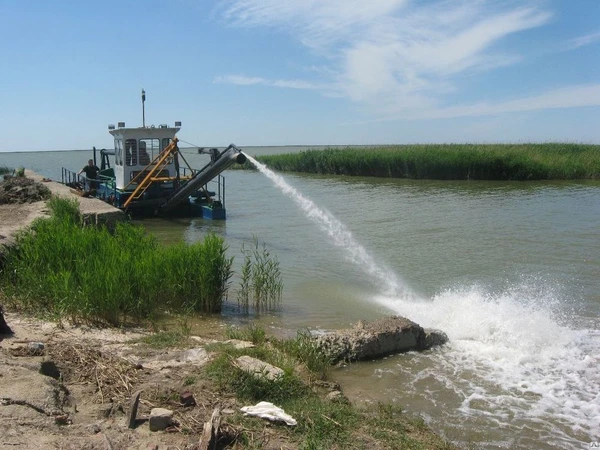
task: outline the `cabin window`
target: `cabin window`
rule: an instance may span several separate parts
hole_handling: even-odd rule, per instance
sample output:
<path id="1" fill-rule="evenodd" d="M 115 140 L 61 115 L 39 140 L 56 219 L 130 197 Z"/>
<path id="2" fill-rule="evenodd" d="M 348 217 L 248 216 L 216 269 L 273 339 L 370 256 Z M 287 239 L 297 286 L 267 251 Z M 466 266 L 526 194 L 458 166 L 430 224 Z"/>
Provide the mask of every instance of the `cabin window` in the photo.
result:
<path id="1" fill-rule="evenodd" d="M 115 139 L 115 164 L 118 165 L 123 165 L 123 146 L 122 139 Z"/>
<path id="2" fill-rule="evenodd" d="M 129 166 L 137 165 L 138 161 L 137 141 L 134 139 L 127 139 L 125 142 L 125 154 L 126 164 Z"/>
<path id="3" fill-rule="evenodd" d="M 140 164 L 147 165 L 157 157 L 160 152 L 160 143 L 159 139 L 153 138 L 147 138 L 145 139 L 140 139 L 139 146 L 140 154 L 139 156 L 140 160 Z"/>
<path id="4" fill-rule="evenodd" d="M 171 140 L 170 138 L 163 138 L 162 141 L 162 150 L 163 150 L 170 144 Z"/>

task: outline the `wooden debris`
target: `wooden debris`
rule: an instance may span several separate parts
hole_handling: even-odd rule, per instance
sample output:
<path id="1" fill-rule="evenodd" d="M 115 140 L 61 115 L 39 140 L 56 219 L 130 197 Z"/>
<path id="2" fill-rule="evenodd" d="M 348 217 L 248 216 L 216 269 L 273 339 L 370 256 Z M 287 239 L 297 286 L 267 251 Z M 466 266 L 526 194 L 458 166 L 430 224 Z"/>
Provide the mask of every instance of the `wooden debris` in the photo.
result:
<path id="1" fill-rule="evenodd" d="M 108 353 L 104 353 L 89 345 L 61 342 L 53 345 L 49 345 L 47 353 L 59 367 L 65 366 L 65 370 L 60 372 L 68 382 L 93 383 L 96 388 L 97 403 L 108 401 L 124 400 L 129 397 L 132 388 L 138 377 L 137 371 L 134 365 L 123 359 Z"/>
<path id="2" fill-rule="evenodd" d="M 136 423 L 137 411 L 139 406 L 140 396 L 143 391 L 139 390 L 132 395 L 127 415 L 128 424 L 128 428 L 133 429 L 135 428 Z"/>
<path id="3" fill-rule="evenodd" d="M 210 421 L 205 423 L 202 435 L 196 450 L 215 450 L 218 438 L 221 418 L 221 413 L 219 408 L 214 408 Z"/>

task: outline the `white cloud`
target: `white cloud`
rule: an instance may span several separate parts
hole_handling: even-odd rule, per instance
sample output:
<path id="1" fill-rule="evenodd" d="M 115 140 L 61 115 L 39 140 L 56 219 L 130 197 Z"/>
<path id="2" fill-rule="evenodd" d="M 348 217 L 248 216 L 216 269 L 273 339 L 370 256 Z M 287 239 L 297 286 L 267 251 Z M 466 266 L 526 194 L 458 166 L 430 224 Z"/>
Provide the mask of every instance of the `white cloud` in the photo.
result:
<path id="1" fill-rule="evenodd" d="M 256 77 L 250 77 L 242 75 L 227 75 L 223 76 L 219 76 L 212 81 L 215 83 L 231 84 L 238 85 L 249 85 L 266 84 L 266 80 L 262 78 Z"/>
<path id="2" fill-rule="evenodd" d="M 495 103 L 478 103 L 467 105 L 459 105 L 448 107 L 437 107 L 433 108 L 423 107 L 417 107 L 411 110 L 388 115 L 379 119 L 374 120 L 374 122 L 401 119 L 435 119 L 465 117 L 474 117 L 495 115 L 507 113 L 524 112 L 548 109 L 594 106 L 600 105 L 600 84 L 590 84 L 572 86 L 548 91 L 541 94 Z"/>
<path id="3" fill-rule="evenodd" d="M 225 75 L 216 77 L 213 81 L 214 83 L 218 83 L 240 85 L 260 85 L 296 89 L 317 89 L 318 86 L 302 80 L 269 80 L 258 77 L 250 77 L 242 75 Z"/>
<path id="4" fill-rule="evenodd" d="M 404 4 L 409 0 L 376 0 L 372 1 L 354 0 L 232 0 L 221 12 L 222 17 L 228 22 L 236 26 L 251 27 L 269 27 L 280 28 L 292 34 L 307 46 L 317 48 L 331 44 L 339 41 L 343 41 L 375 21 L 385 17 Z"/>
<path id="5" fill-rule="evenodd" d="M 308 82 L 301 80 L 275 80 L 270 83 L 272 86 L 285 88 L 298 89 L 317 89 L 318 86 Z"/>
<path id="6" fill-rule="evenodd" d="M 566 44 L 566 50 L 571 50 L 575 49 L 595 43 L 600 41 L 600 32 L 595 32 L 569 40 Z"/>
<path id="7" fill-rule="evenodd" d="M 518 63 L 525 57 L 514 51 L 500 50 L 497 44 L 508 36 L 548 24 L 552 16 L 550 12 L 539 8 L 536 0 L 519 2 L 521 6 L 489 0 L 437 0 L 426 3 L 404 0 L 231 0 L 220 12 L 221 17 L 233 27 L 268 27 L 287 33 L 325 61 L 326 69 L 320 71 L 322 82 L 317 84 L 298 80 L 273 80 L 235 75 L 220 77 L 216 82 L 321 90 L 324 94 L 347 98 L 359 104 L 376 117 L 434 118 L 487 115 L 505 112 L 599 104 L 598 86 L 576 86 L 515 100 L 492 104 L 478 103 L 471 105 L 444 106 L 445 94 L 456 91 L 455 78 Z M 600 32 L 573 40 L 572 46 L 586 45 L 600 39 Z"/>
<path id="8" fill-rule="evenodd" d="M 529 111 L 570 107 L 579 107 L 600 105 L 600 84 L 593 84 L 589 85 L 580 85 L 567 87 L 549 91 L 538 95 L 526 97 L 490 105 L 488 104 L 478 104 L 465 107 L 458 106 L 458 107 L 443 109 L 436 113 L 440 117 L 453 117 L 481 115 Z"/>

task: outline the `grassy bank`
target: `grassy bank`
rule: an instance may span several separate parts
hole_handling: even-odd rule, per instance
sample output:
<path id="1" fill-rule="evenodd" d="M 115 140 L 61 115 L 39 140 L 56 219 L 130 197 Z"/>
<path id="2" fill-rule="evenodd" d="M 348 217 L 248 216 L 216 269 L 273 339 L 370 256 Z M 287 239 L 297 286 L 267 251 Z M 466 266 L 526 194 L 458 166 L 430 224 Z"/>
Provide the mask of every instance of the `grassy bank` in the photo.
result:
<path id="1" fill-rule="evenodd" d="M 469 179 L 478 180 L 553 180 L 596 179 L 600 178 L 600 146 L 593 145 L 548 143 L 546 144 L 526 144 L 510 145 L 506 144 L 486 145 L 473 144 L 409 145 L 374 148 L 357 148 L 314 150 L 297 153 L 258 156 L 256 159 L 275 170 L 324 174 L 385 177 L 396 178 L 459 180 Z M 245 167 L 250 168 L 250 163 L 246 162 Z"/>
<path id="2" fill-rule="evenodd" d="M 316 350 L 308 333 L 300 332 L 295 339 L 282 340 L 267 336 L 261 328 L 251 327 L 243 330 L 229 330 L 228 337 L 253 341 L 255 348 L 237 349 L 230 345 L 217 344 L 209 349 L 217 354 L 202 374 L 211 380 L 219 393 L 225 396 L 233 394 L 243 404 L 253 404 L 260 401 L 269 401 L 280 407 L 297 420 L 299 425 L 292 427 L 280 426 L 276 428 L 279 440 L 291 444 L 288 448 L 311 449 L 363 449 L 367 448 L 390 449 L 449 449 L 456 448 L 433 433 L 420 418 L 406 414 L 397 405 L 377 405 L 370 407 L 359 407 L 351 404 L 338 389 L 336 382 L 327 381 L 329 362 Z M 265 448 L 253 438 L 261 436 L 264 423 L 238 414 L 227 419 L 232 425 L 245 431 L 237 437 L 239 448 Z M 271 381 L 251 375 L 236 366 L 235 359 L 243 355 L 247 355 L 269 363 L 283 369 L 284 373 L 278 380 Z"/>
<path id="3" fill-rule="evenodd" d="M 119 223 L 114 231 L 103 228 L 83 226 L 77 202 L 53 197 L 48 203 L 52 218 L 37 220 L 30 229 L 22 231 L 17 240 L 17 245 L 6 252 L 0 273 L 0 286 L 7 302 L 19 308 L 39 313 L 46 312 L 59 317 L 112 324 L 121 324 L 129 320 L 150 318 L 156 312 L 166 310 L 177 311 L 220 312 L 229 284 L 232 260 L 225 255 L 226 248 L 222 239 L 213 235 L 207 236 L 204 241 L 189 245 L 180 244 L 168 247 L 159 246 L 153 237 L 146 235 L 144 229 L 127 223 Z"/>

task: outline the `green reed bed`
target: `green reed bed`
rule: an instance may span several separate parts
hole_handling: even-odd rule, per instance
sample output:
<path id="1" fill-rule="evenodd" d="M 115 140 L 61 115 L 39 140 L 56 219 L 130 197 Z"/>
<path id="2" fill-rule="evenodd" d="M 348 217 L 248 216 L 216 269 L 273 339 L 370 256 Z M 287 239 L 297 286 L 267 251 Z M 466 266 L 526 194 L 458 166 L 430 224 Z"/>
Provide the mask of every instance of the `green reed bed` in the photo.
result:
<path id="1" fill-rule="evenodd" d="M 0 272 L 0 285 L 6 297 L 18 306 L 28 310 L 70 317 L 71 319 L 121 324 L 128 320 L 147 318 L 160 311 L 180 311 L 219 312 L 230 282 L 232 260 L 225 255 L 226 250 L 222 238 L 212 235 L 197 244 L 162 247 L 140 227 L 127 223 L 118 223 L 114 231 L 103 228 L 83 226 L 77 202 L 53 197 L 48 203 L 52 214 L 50 218 L 36 221 L 31 228 L 18 236 L 17 245 L 7 251 Z"/>
<path id="2" fill-rule="evenodd" d="M 313 150 L 297 153 L 277 155 L 264 155 L 255 158 L 275 170 L 327 174 L 424 179 L 528 180 L 544 180 L 593 179 L 600 178 L 600 145 L 547 143 L 545 144 L 471 144 L 413 145 L 393 146 L 374 148 L 356 148 Z"/>

